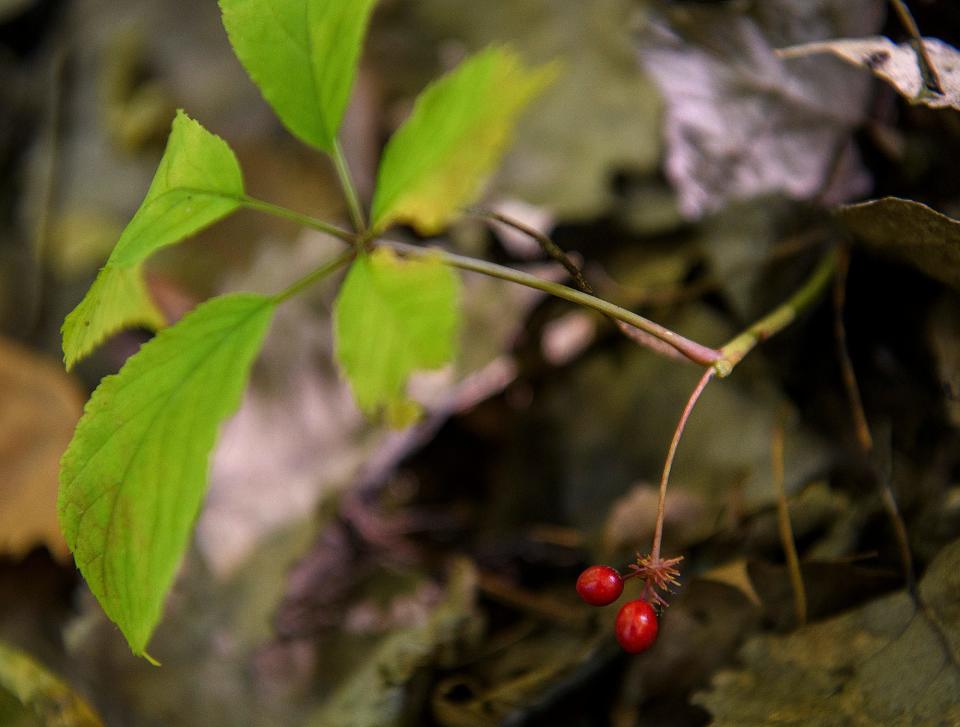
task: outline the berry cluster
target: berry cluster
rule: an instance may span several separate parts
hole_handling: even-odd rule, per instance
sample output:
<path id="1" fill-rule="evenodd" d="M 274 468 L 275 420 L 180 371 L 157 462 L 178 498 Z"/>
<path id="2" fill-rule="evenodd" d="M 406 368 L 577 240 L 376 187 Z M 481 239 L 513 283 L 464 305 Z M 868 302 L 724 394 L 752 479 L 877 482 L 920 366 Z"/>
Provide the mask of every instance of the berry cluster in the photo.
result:
<path id="1" fill-rule="evenodd" d="M 642 598 L 629 601 L 620 608 L 615 621 L 615 635 L 622 648 L 629 653 L 636 654 L 648 650 L 656 640 L 659 626 L 657 614 L 651 602 L 659 606 L 666 606 L 665 600 L 657 593 L 655 589 L 669 590 L 668 586 L 677 584 L 676 577 L 678 573 L 676 566 L 680 559 L 665 559 L 638 556 L 637 564 L 632 564 L 630 573 L 623 577 L 615 568 L 603 565 L 593 565 L 584 570 L 577 579 L 576 590 L 581 599 L 590 605 L 605 606 L 614 602 L 621 596 L 626 578 L 637 577 L 645 578 L 647 585 Z"/>

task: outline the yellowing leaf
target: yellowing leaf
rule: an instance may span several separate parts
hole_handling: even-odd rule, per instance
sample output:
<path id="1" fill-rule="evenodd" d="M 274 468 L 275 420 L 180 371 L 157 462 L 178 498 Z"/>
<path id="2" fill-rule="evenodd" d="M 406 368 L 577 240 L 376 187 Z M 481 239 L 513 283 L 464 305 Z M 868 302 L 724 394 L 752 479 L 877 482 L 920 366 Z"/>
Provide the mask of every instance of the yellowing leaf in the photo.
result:
<path id="1" fill-rule="evenodd" d="M 327 152 L 332 152 L 354 80 L 357 63 L 369 17 L 377 0 L 220 0 L 224 24 L 236 54 L 263 95 L 289 130 L 303 141 Z"/>
<path id="2" fill-rule="evenodd" d="M 62 327 L 65 362 L 68 369 L 106 338 L 122 328 L 136 324 L 157 328 L 164 324 L 163 318 L 148 296 L 140 271 L 142 262 L 156 250 L 181 241 L 234 211 L 242 204 L 244 192 L 241 171 L 234 155 L 225 142 L 179 110 L 174 121 L 168 144 L 153 181 L 141 206 L 122 234 L 106 264 L 80 304 L 67 317 Z"/>
<path id="3" fill-rule="evenodd" d="M 504 48 L 494 46 L 470 58 L 453 71 L 427 87 L 418 99 L 410 117 L 391 139 L 381 161 L 372 213 L 375 229 L 381 230 L 396 222 L 411 223 L 421 234 L 434 234 L 442 229 L 461 208 L 475 199 L 488 175 L 493 171 L 509 141 L 515 124 L 522 110 L 555 76 L 553 66 L 530 70 L 524 68 L 516 54 Z"/>
<path id="4" fill-rule="evenodd" d="M 438 368 L 453 359 L 460 322 L 459 299 L 459 277 L 437 259 L 401 260 L 388 248 L 380 248 L 371 254 L 362 256 L 355 261 L 339 293 L 334 310 L 337 359 L 351 386 L 359 407 L 370 416 L 385 407 L 395 423 L 409 424 L 415 410 L 406 399 L 405 390 L 408 377 L 416 370 Z"/>
<path id="5" fill-rule="evenodd" d="M 202 305 L 144 345 L 116 375 L 106 377 L 89 400 L 70 446 L 62 459 L 58 505 L 61 527 L 79 568 L 107 615 L 120 627 L 135 654 L 142 654 L 161 613 L 164 598 L 189 540 L 191 529 L 206 489 L 208 461 L 221 422 L 237 408 L 253 361 L 271 320 L 275 304 L 273 299 L 247 293 L 216 298 Z"/>

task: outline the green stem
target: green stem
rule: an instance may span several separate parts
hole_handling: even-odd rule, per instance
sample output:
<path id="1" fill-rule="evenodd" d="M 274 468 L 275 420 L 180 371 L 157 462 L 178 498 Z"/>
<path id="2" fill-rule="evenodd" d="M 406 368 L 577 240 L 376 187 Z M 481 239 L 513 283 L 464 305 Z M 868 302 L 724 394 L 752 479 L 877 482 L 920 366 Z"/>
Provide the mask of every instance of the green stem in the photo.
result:
<path id="1" fill-rule="evenodd" d="M 659 340 L 663 341 L 692 361 L 701 365 L 711 365 L 719 359 L 720 352 L 692 341 L 662 326 L 607 301 L 554 282 L 503 266 L 446 252 L 438 248 L 426 248 L 384 239 L 383 243 L 408 256 L 425 257 L 435 257 L 450 266 L 483 274 L 533 288 L 598 311 L 609 317 L 645 331 Z M 297 222 L 307 227 L 323 231 L 355 245 L 358 239 L 355 235 L 322 221 L 275 205 L 250 198 L 242 198 L 242 202 L 250 208 Z"/>
<path id="2" fill-rule="evenodd" d="M 510 268 L 493 263 L 450 253 L 438 248 L 427 248 L 394 241 L 381 241 L 406 256 L 436 259 L 449 266 L 490 276 L 540 290 L 554 296 L 591 309 L 640 329 L 671 346 L 695 363 L 707 366 L 714 364 L 721 358 L 721 352 L 702 345 L 656 323 L 607 301 L 552 281 L 547 280 Z"/>
<path id="3" fill-rule="evenodd" d="M 235 198 L 249 209 L 259 211 L 292 221 L 303 226 L 324 232 L 352 244 L 354 241 L 354 234 L 318 219 L 298 213 L 287 208 L 247 196 Z"/>
<path id="4" fill-rule="evenodd" d="M 719 349 L 720 357 L 712 363 L 719 378 L 727 377 L 746 355 L 758 344 L 770 338 L 791 324 L 799 314 L 808 308 L 819 299 L 832 279 L 837 263 L 837 252 L 832 249 L 821 260 L 816 268 L 801 288 L 794 293 L 789 299 Z"/>
<path id="5" fill-rule="evenodd" d="M 350 216 L 356 231 L 362 235 L 366 233 L 366 226 L 361 204 L 339 141 L 335 141 L 332 156 L 338 177 L 346 199 Z"/>
<path id="6" fill-rule="evenodd" d="M 353 260 L 356 254 L 355 248 L 350 248 L 334 258 L 325 262 L 315 269 L 295 282 L 285 290 L 273 296 L 273 300 L 277 305 L 293 297 L 312 285 L 326 277 Z"/>

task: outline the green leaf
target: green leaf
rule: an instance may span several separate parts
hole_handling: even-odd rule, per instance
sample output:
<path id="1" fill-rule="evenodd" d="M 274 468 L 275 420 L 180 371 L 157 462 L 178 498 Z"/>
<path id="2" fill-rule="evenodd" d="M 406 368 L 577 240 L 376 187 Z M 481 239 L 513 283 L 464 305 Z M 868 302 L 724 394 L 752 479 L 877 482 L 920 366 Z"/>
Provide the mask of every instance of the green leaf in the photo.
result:
<path id="1" fill-rule="evenodd" d="M 67 317 L 62 327 L 65 362 L 68 370 L 111 334 L 126 327 L 139 326 L 156 330 L 164 326 L 167 322 L 149 297 L 140 266 L 126 267 L 108 266 L 102 269 L 80 304 Z"/>
<path id="2" fill-rule="evenodd" d="M 124 327 L 136 324 L 157 328 L 164 324 L 163 318 L 150 300 L 140 273 L 141 263 L 156 250 L 181 241 L 229 214 L 242 205 L 244 193 L 241 171 L 233 153 L 223 140 L 207 131 L 182 111 L 177 111 L 166 149 L 149 190 L 138 211 L 123 232 L 106 264 L 80 304 L 67 317 L 62 328 L 65 362 L 68 369 L 110 335 Z"/>
<path id="3" fill-rule="evenodd" d="M 401 260 L 389 248 L 379 248 L 371 254 L 362 256 L 355 261 L 338 295 L 334 312 L 337 359 L 351 385 L 360 409 L 370 416 L 384 408 L 395 423 L 410 423 L 407 415 L 413 410 L 405 396 L 406 380 L 415 370 L 437 368 L 451 361 L 455 353 L 460 320 L 459 305 L 459 277 L 437 259 Z"/>
<path id="4" fill-rule="evenodd" d="M 453 71 L 427 87 L 418 99 L 410 117 L 388 142 L 380 167 L 372 214 L 375 230 L 381 230 L 395 222 L 408 222 L 425 235 L 439 233 L 461 207 L 472 202 L 480 192 L 487 176 L 493 171 L 508 143 L 514 126 L 525 105 L 553 79 L 556 70 L 552 65 L 531 70 L 524 68 L 516 53 L 501 47 L 492 47 L 470 58 Z"/>
<path id="5" fill-rule="evenodd" d="M 204 303 L 173 326 L 162 331 L 129 359 L 117 375 L 105 377 L 90 399 L 61 465 L 58 509 L 61 527 L 80 569 L 107 615 L 120 627 L 135 654 L 142 654 L 161 613 L 163 601 L 189 540 L 191 528 L 205 492 L 209 457 L 221 422 L 237 408 L 253 362 L 271 320 L 275 304 L 272 298 L 249 294 L 233 294 Z"/>
<path id="6" fill-rule="evenodd" d="M 368 20 L 376 0 L 220 0 L 223 21 L 235 53 L 267 101 L 290 131 L 304 142 L 329 153 L 333 152 L 338 131 L 347 105 Z"/>

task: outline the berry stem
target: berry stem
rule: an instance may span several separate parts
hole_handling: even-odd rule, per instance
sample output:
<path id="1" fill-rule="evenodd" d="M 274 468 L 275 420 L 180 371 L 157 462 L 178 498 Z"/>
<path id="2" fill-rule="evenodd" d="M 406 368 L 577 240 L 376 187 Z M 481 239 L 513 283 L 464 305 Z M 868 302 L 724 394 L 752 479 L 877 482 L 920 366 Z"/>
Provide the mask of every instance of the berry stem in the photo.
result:
<path id="1" fill-rule="evenodd" d="M 660 558 L 661 545 L 665 513 L 665 501 L 668 483 L 673 461 L 687 421 L 703 391 L 716 372 L 713 367 L 708 367 L 691 394 L 683 410 L 674 432 L 665 461 L 660 481 L 656 523 L 652 544 L 650 558 L 655 564 Z M 648 580 L 647 588 L 651 587 Z"/>

